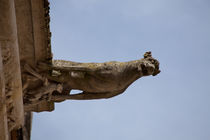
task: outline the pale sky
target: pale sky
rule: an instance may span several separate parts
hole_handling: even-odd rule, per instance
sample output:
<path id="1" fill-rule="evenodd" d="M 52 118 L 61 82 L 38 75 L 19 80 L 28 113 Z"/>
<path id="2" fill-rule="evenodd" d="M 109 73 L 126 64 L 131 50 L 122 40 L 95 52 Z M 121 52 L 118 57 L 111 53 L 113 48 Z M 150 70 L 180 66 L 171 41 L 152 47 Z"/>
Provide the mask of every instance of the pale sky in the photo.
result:
<path id="1" fill-rule="evenodd" d="M 126 90 L 126 92 L 111 99 L 105 100 L 77 101 L 67 101 L 56 104 L 54 112 L 34 113 L 32 132 L 32 140 L 141 140 L 210 140 L 210 134 L 210 48 L 210 0 L 61 0 L 50 0 L 51 6 L 50 12 L 51 18 L 52 48 L 54 59 L 60 59 L 83 62 L 125 61 L 140 59 L 146 51 L 152 51 L 154 57 L 160 61 L 160 68 L 162 72 L 156 76 L 144 77 L 138 80 Z"/>

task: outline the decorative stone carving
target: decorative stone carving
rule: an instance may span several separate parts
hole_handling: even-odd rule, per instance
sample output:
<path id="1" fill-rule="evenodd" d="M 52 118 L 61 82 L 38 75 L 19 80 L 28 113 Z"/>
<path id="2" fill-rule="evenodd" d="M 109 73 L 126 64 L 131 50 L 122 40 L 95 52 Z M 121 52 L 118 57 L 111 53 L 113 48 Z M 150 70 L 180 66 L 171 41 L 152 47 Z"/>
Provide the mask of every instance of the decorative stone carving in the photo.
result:
<path id="1" fill-rule="evenodd" d="M 51 69 L 53 73 L 46 76 L 50 81 L 60 83 L 64 86 L 64 92 L 61 94 L 55 92 L 52 97 L 52 101 L 61 101 L 66 99 L 85 100 L 95 99 L 110 98 L 120 94 L 124 92 L 128 87 L 132 83 L 139 78 L 151 75 L 155 76 L 160 72 L 159 67 L 159 62 L 151 56 L 151 52 L 146 52 L 143 59 L 133 61 L 125 62 L 117 62 L 115 61 L 103 63 L 78 63 L 69 61 L 57 60 L 53 60 L 53 65 L 49 65 L 44 63 L 39 63 L 39 67 L 42 71 Z M 70 95 L 65 91 L 70 92 L 71 88 L 72 89 L 82 90 L 83 92 L 78 94 Z"/>

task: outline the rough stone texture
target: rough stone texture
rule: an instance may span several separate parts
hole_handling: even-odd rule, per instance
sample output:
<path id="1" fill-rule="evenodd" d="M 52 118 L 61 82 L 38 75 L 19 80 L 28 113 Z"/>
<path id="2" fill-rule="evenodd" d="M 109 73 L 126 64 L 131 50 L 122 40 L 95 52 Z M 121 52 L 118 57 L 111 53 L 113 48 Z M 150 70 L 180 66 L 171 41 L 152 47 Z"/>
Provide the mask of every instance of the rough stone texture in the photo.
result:
<path id="1" fill-rule="evenodd" d="M 4 76 L 3 71 L 3 67 L 1 53 L 1 45 L 0 47 L 0 140 L 8 140 L 8 135 L 9 137 L 8 132 L 7 117 L 6 104 L 5 89 Z"/>
<path id="2" fill-rule="evenodd" d="M 10 130 L 21 127 L 23 124 L 23 117 L 24 119 L 23 110 L 22 89 L 21 76 L 20 69 L 19 54 L 17 38 L 16 16 L 15 13 L 14 0 L 0 0 L 0 28 L 1 26 L 0 35 L 0 42 L 2 53 L 4 71 L 5 85 L 6 102 L 7 106 L 8 128 Z"/>
<path id="3" fill-rule="evenodd" d="M 23 101 L 24 93 L 28 92 L 43 86 L 45 83 L 42 78 L 41 80 L 35 76 L 30 74 L 24 70 L 24 65 L 27 64 L 31 68 L 36 70 L 37 61 L 42 61 L 50 64 L 52 59 L 50 41 L 51 34 L 49 28 L 49 24 L 50 20 L 49 15 L 49 4 L 47 0 L 0 0 L 0 43 L 2 58 L 0 62 L 2 64 L 0 69 L 1 71 L 0 83 L 1 88 L 0 101 L 0 135 L 1 139 L 6 139 L 8 138 L 13 140 L 20 139 L 29 140 L 30 138 L 31 123 L 32 115 L 30 111 L 50 111 L 54 110 L 54 103 L 48 100 L 44 100 L 33 106 L 30 106 L 30 108 L 23 110 Z M 4 66 L 4 74 L 2 69 Z M 47 71 L 41 74 L 48 73 Z"/>
<path id="4" fill-rule="evenodd" d="M 25 117 L 24 115 L 25 118 L 24 125 L 22 129 L 23 136 L 23 140 L 30 140 L 31 134 L 32 120 L 33 116 L 32 118 L 32 112 L 25 112 Z"/>
<path id="5" fill-rule="evenodd" d="M 20 59 L 21 63 L 24 61 L 26 61 L 29 65 L 34 66 L 35 66 L 35 53 L 33 31 L 33 24 L 31 6 L 31 1 L 29 0 L 15 0 L 16 19 L 17 25 L 18 42 L 19 46 Z"/>
<path id="6" fill-rule="evenodd" d="M 51 51 L 50 40 L 51 34 L 49 30 L 49 4 L 47 0 L 15 0 L 16 16 L 17 20 L 18 34 L 18 41 L 20 49 L 20 60 L 22 64 L 25 63 L 29 64 L 33 69 L 36 65 L 36 61 L 45 61 L 51 62 L 52 57 L 51 55 Z"/>
<path id="7" fill-rule="evenodd" d="M 30 67 L 36 71 L 36 65 L 38 61 L 42 61 L 50 64 L 52 59 L 50 41 L 51 34 L 49 28 L 49 4 L 47 0 L 16 0 L 15 2 L 18 32 L 18 40 L 20 52 L 20 56 L 21 70 L 23 86 L 23 94 L 24 94 L 29 91 L 32 91 L 42 86 L 43 85 L 43 81 L 37 77 L 28 73 L 24 68 L 25 64 L 26 64 Z M 35 105 L 25 106 L 25 111 L 34 111 L 38 112 L 45 111 L 50 111 L 54 110 L 54 103 L 49 101 L 41 101 Z"/>

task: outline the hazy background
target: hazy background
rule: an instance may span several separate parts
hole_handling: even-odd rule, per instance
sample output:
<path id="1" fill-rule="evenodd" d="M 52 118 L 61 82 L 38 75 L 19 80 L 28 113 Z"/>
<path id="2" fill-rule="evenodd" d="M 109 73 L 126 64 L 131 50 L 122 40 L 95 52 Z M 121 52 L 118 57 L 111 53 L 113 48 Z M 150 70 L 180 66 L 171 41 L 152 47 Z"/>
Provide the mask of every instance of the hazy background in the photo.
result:
<path id="1" fill-rule="evenodd" d="M 54 55 L 54 59 L 60 59 L 83 62 L 101 62 L 114 60 L 119 61 L 125 61 L 143 58 L 142 57 L 145 51 L 152 51 L 154 57 L 160 61 L 160 69 L 163 71 L 157 76 L 153 77 L 151 76 L 140 79 L 127 89 L 125 93 L 119 96 L 106 100 L 84 101 L 66 101 L 56 105 L 54 112 L 34 113 L 32 132 L 32 140 L 141 140 L 210 140 L 210 33 L 210 0 L 50 0 L 51 6 L 50 14 L 51 16 L 52 50 Z"/>

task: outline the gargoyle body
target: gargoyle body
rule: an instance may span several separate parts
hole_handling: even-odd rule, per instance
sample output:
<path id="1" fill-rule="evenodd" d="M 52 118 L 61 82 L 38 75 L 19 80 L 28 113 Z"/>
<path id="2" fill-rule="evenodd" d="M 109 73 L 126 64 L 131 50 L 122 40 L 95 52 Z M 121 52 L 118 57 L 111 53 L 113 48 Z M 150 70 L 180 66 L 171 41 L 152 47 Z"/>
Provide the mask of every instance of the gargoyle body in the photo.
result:
<path id="1" fill-rule="evenodd" d="M 68 99 L 83 100 L 110 98 L 114 96 L 118 95 L 124 92 L 128 87 L 131 84 L 136 80 L 142 77 L 151 75 L 155 76 L 160 72 L 159 67 L 159 62 L 151 56 L 151 52 L 146 52 L 143 59 L 133 61 L 125 62 L 120 62 L 114 61 L 102 63 L 79 63 L 70 61 L 58 60 L 53 60 L 53 65 L 40 65 L 41 68 L 44 69 L 52 70 L 52 75 L 48 75 L 47 78 L 52 81 L 63 84 L 63 89 L 64 89 L 62 93 L 54 93 L 52 96 L 52 100 L 56 101 L 60 101 Z M 68 94 L 73 89 L 80 90 L 84 91 L 82 93 L 74 94 Z"/>

